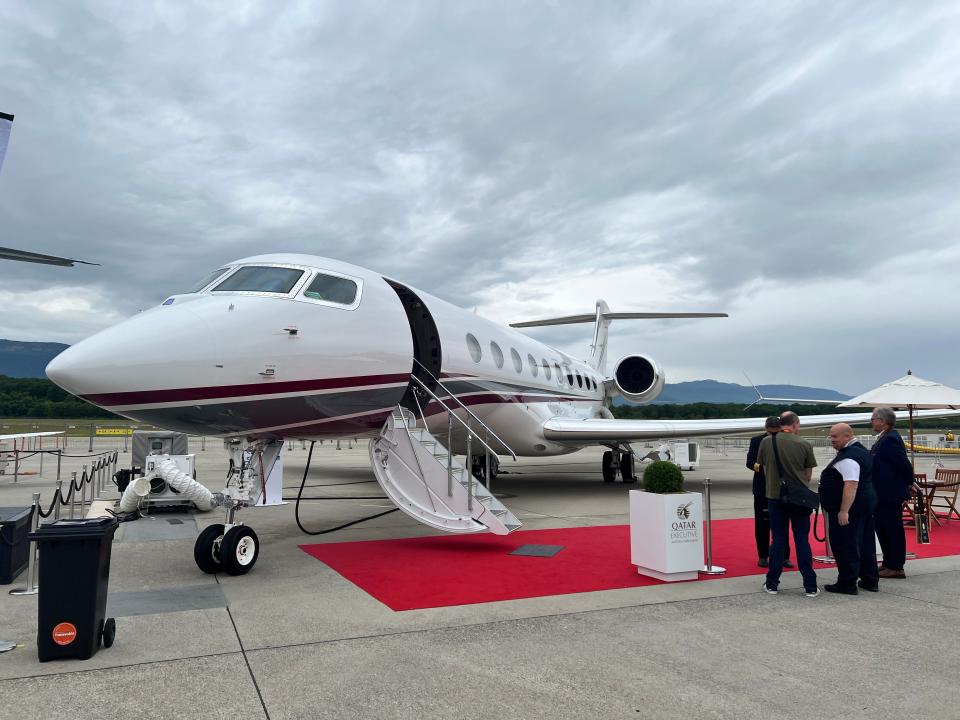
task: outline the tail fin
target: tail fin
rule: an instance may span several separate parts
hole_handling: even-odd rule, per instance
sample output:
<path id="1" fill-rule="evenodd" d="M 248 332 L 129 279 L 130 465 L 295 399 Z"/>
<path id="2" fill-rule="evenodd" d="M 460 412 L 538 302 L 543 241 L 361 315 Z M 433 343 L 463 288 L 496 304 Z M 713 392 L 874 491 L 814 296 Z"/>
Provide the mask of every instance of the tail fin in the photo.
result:
<path id="1" fill-rule="evenodd" d="M 721 317 L 728 317 L 727 313 L 683 313 L 627 312 L 623 313 L 611 312 L 606 302 L 602 299 L 597 301 L 595 314 L 576 315 L 513 323 L 510 327 L 519 328 L 574 324 L 594 322 L 594 335 L 588 364 L 602 374 L 606 373 L 607 342 L 609 325 L 614 319 L 675 319 Z"/>

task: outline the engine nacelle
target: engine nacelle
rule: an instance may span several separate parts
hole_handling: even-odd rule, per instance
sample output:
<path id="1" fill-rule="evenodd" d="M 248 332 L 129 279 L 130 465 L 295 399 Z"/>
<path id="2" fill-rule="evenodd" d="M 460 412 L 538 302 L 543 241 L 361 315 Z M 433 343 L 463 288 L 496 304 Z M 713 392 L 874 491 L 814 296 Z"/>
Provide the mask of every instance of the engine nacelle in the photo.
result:
<path id="1" fill-rule="evenodd" d="M 616 366 L 612 380 L 612 395 L 618 394 L 632 402 L 641 404 L 650 402 L 660 395 L 665 383 L 665 374 L 656 362 L 642 355 L 629 355 L 620 360 Z"/>

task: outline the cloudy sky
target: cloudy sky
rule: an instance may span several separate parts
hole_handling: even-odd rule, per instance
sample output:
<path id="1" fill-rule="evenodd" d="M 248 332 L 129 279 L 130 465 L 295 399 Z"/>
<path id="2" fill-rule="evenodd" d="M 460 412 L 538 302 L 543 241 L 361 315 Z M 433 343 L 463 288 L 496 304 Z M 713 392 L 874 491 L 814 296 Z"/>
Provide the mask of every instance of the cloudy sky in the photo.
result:
<path id="1" fill-rule="evenodd" d="M 222 262 L 263 251 L 311 252 L 365 265 L 502 322 L 590 311 L 601 296 L 616 310 L 726 311 L 728 320 L 624 323 L 613 327 L 611 356 L 642 350 L 661 361 L 671 381 L 708 378 L 817 385 L 856 394 L 907 371 L 960 386 L 958 269 L 960 265 L 960 7 L 955 3 L 880 3 L 484 2 L 82 2 L 0 3 L 0 111 L 17 115 L 0 181 L 0 245 L 93 260 L 103 267 L 55 268 L 0 261 L 0 338 L 72 342 L 183 289 Z M 589 340 L 589 326 L 535 330 L 536 336 L 581 357 Z"/>

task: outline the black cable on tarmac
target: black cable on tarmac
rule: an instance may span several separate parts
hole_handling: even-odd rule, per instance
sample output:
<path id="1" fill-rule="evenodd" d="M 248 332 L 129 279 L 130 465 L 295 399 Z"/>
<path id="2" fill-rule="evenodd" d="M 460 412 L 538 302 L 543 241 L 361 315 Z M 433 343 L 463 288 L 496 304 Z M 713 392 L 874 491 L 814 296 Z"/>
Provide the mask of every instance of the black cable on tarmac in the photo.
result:
<path id="1" fill-rule="evenodd" d="M 315 441 L 311 441 L 310 447 L 300 487 L 297 494 L 295 509 L 295 520 L 300 530 L 307 535 L 314 536 L 331 533 L 360 523 L 387 515 L 398 510 L 400 508 L 393 508 L 384 512 L 376 514 L 353 521 L 328 529 L 316 531 L 307 530 L 302 523 L 299 516 L 300 503 L 302 496 L 311 462 Z M 336 500 L 359 499 L 385 499 L 381 497 L 369 497 L 343 496 L 341 497 L 331 497 L 307 498 L 313 500 Z"/>

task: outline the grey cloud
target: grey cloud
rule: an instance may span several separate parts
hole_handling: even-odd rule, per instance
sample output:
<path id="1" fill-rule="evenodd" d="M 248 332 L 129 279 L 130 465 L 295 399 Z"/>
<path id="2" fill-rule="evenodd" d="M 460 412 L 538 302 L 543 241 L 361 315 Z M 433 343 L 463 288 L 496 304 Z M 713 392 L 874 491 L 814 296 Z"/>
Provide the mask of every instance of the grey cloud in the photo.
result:
<path id="1" fill-rule="evenodd" d="M 52 7 L 5 7 L 0 13 L 0 109 L 18 114 L 0 186 L 0 225 L 7 244 L 104 262 L 102 272 L 88 272 L 0 266 L 5 289 L 54 288 L 78 278 L 96 286 L 112 309 L 130 313 L 158 301 L 224 261 L 258 252 L 286 250 L 333 256 L 384 271 L 463 306 L 479 304 L 490 287 L 590 267 L 599 277 L 616 267 L 669 268 L 693 284 L 697 300 L 724 306 L 744 302 L 758 278 L 790 287 L 866 271 L 900 253 L 950 244 L 957 221 L 958 94 L 955 86 L 957 10 L 945 4 L 765 3 L 724 7 L 677 3 L 587 5 L 526 3 L 380 3 L 140 7 L 91 2 Z M 56 325 L 45 325 L 43 339 L 60 339 Z"/>

